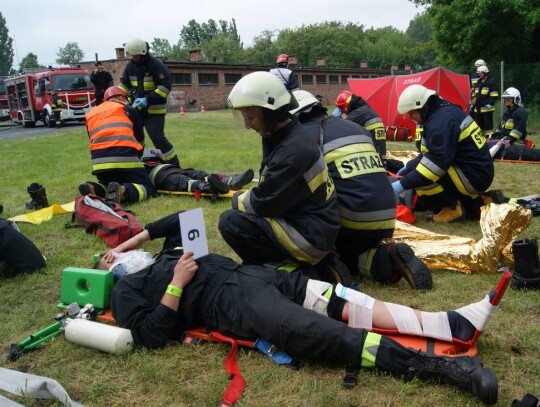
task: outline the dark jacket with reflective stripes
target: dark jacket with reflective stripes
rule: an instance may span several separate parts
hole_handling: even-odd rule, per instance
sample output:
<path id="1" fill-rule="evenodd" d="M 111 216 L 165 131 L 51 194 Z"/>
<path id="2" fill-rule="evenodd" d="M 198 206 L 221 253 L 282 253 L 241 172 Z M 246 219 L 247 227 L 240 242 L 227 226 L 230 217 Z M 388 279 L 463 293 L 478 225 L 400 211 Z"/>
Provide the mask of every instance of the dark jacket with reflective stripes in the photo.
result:
<path id="1" fill-rule="evenodd" d="M 144 134 L 137 112 L 131 107 L 112 101 L 106 101 L 90 111 L 86 116 L 87 130 L 90 140 L 90 150 L 93 166 L 93 175 L 97 172 L 122 169 L 127 170 L 137 168 L 144 168 L 140 158 L 143 152 Z"/>
<path id="2" fill-rule="evenodd" d="M 514 142 L 518 140 L 525 141 L 527 134 L 527 129 L 526 129 L 528 117 L 527 112 L 520 106 L 514 103 L 511 108 L 505 111 L 498 130 L 497 138 L 509 137 L 511 142 Z"/>
<path id="3" fill-rule="evenodd" d="M 492 77 L 489 73 L 488 75 L 483 81 L 479 79 L 476 83 L 473 93 L 473 98 L 476 98 L 475 105 L 475 111 L 478 113 L 484 113 L 493 112 L 495 109 L 494 105 L 498 98 L 499 94 Z"/>
<path id="4" fill-rule="evenodd" d="M 332 116 L 328 117 L 322 112 L 314 111 L 313 114 L 307 113 L 300 114 L 300 120 L 313 139 L 318 140 L 322 134 L 323 142 L 323 153 L 336 189 L 342 228 L 348 229 L 359 232 L 364 236 L 370 236 L 383 238 L 392 237 L 395 226 L 396 202 L 394 194 L 381 159 L 374 146 L 369 132 L 362 127 L 350 121 L 345 121 Z"/>
<path id="5" fill-rule="evenodd" d="M 346 119 L 355 123 L 363 127 L 370 132 L 378 152 L 383 155 L 385 155 L 387 151 L 381 151 L 382 146 L 378 145 L 377 141 L 386 141 L 386 130 L 381 118 L 369 105 L 364 99 L 356 95 L 352 95 L 351 100 L 347 109 L 347 115 Z"/>
<path id="6" fill-rule="evenodd" d="M 150 55 L 142 56 L 142 63 L 138 64 L 131 60 L 127 65 L 120 81 L 119 87 L 129 94 L 132 99 L 142 97 L 146 97 L 148 101 L 148 106 L 143 109 L 143 113 L 154 115 L 165 115 L 167 98 L 171 89 L 171 78 L 167 67 L 160 61 Z"/>
<path id="7" fill-rule="evenodd" d="M 475 121 L 460 108 L 438 97 L 432 104 L 426 115 L 421 143 L 421 152 L 419 156 L 407 163 L 406 174 L 400 181 L 405 189 L 414 189 L 435 183 L 448 172 L 453 181 L 458 187 L 463 187 L 470 193 L 484 192 L 490 185 L 494 176 L 494 167 L 485 138 Z"/>
<path id="8" fill-rule="evenodd" d="M 264 218 L 271 231 L 295 259 L 311 264 L 316 264 L 333 248 L 340 226 L 335 189 L 319 146 L 311 139 L 296 117 L 286 127 L 277 131 L 268 137 L 263 137 L 263 157 L 261 165 L 259 185 L 234 196 L 232 202 L 233 209 Z"/>

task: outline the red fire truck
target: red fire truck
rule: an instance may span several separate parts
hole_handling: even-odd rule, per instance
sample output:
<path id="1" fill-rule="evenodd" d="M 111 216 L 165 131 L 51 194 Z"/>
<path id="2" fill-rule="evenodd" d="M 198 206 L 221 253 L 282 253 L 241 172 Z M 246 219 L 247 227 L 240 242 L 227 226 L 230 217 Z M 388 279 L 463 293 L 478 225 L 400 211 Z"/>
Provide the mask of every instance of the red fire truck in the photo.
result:
<path id="1" fill-rule="evenodd" d="M 12 121 L 25 127 L 34 127 L 39 120 L 49 127 L 55 127 L 54 115 L 51 106 L 53 93 L 59 95 L 63 102 L 61 117 L 62 122 L 75 121 L 84 121 L 86 113 L 95 105 L 95 93 L 87 71 L 80 68 L 50 68 L 42 71 L 7 78 L 4 82 L 7 96 L 8 108 Z"/>

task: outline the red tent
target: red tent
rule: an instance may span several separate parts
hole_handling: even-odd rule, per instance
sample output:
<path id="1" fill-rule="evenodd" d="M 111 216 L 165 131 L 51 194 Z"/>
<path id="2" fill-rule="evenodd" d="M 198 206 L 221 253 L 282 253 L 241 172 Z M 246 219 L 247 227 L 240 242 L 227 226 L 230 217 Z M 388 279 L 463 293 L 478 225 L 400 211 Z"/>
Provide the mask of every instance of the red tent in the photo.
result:
<path id="1" fill-rule="evenodd" d="M 437 90 L 440 96 L 466 110 L 469 104 L 470 84 L 468 75 L 455 73 L 445 68 L 439 67 L 426 71 L 409 75 L 402 75 L 365 79 L 348 79 L 348 84 L 351 92 L 363 98 L 380 116 L 385 126 L 408 127 L 410 135 L 414 135 L 416 126 L 412 120 L 401 116 L 397 112 L 397 102 L 402 91 L 411 84 L 420 84 L 428 88 Z"/>

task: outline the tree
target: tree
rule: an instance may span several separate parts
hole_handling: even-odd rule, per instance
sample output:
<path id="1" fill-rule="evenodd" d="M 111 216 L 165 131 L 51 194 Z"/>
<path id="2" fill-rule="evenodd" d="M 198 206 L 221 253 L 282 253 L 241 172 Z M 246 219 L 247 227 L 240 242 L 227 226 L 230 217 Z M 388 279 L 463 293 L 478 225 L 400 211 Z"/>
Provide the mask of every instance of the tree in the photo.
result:
<path id="1" fill-rule="evenodd" d="M 180 46 L 189 49 L 198 48 L 205 42 L 210 41 L 219 35 L 228 35 L 232 41 L 236 42 L 241 49 L 243 47 L 238 34 L 235 20 L 232 19 L 231 23 L 224 20 L 219 20 L 217 23 L 214 19 L 209 19 L 208 22 L 200 24 L 195 20 L 191 19 L 188 23 L 188 25 L 183 27 L 180 33 Z"/>
<path id="2" fill-rule="evenodd" d="M 22 74 L 24 68 L 43 68 L 44 66 L 39 64 L 37 55 L 32 53 L 28 53 L 25 57 L 23 57 L 20 63 L 19 69 Z"/>
<path id="3" fill-rule="evenodd" d="M 469 70 L 476 59 L 482 58 L 492 63 L 496 63 L 502 60 L 516 63 L 535 62 L 540 59 L 540 0 L 493 0 L 489 1 L 467 0 L 409 0 L 418 5 L 428 5 L 427 11 L 433 20 L 433 38 L 436 44 L 438 55 L 437 62 L 462 70 Z"/>
<path id="4" fill-rule="evenodd" d="M 11 37 L 9 37 L 9 31 L 6 24 L 6 21 L 0 11 L 0 75 L 4 76 L 10 74 L 11 69 L 13 62 L 14 51 L 13 50 L 13 41 Z"/>
<path id="5" fill-rule="evenodd" d="M 205 41 L 201 44 L 201 48 L 204 58 L 213 62 L 223 62 L 225 63 L 238 62 L 243 60 L 243 50 L 234 35 L 225 33 L 226 34 L 219 34 L 215 36 L 210 40 Z"/>
<path id="6" fill-rule="evenodd" d="M 68 42 L 64 48 L 60 47 L 58 52 L 56 62 L 59 64 L 63 64 L 70 65 L 79 63 L 83 61 L 85 54 L 80 48 L 77 42 Z"/>

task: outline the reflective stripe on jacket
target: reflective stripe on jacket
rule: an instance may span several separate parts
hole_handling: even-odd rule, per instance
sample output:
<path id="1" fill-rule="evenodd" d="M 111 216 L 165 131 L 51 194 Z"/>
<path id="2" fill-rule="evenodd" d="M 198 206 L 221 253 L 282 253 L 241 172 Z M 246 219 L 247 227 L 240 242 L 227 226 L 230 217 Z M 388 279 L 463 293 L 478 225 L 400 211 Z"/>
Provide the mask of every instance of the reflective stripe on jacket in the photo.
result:
<path id="1" fill-rule="evenodd" d="M 379 237 L 391 237 L 395 226 L 396 206 L 395 196 L 379 154 L 375 149 L 370 133 L 364 128 L 355 123 L 330 116 L 325 119 L 323 114 L 307 119 L 307 115 L 300 114 L 300 120 L 313 139 L 318 140 L 322 125 L 323 130 L 323 153 L 336 189 L 340 216 L 340 221 L 343 228 L 359 231 L 364 235 L 375 235 Z"/>
<path id="2" fill-rule="evenodd" d="M 133 124 L 124 111 L 125 107 L 121 104 L 113 101 L 106 101 L 89 112 L 86 117 L 87 129 L 90 140 L 90 150 L 92 158 L 93 167 L 93 171 L 119 169 L 143 168 L 143 165 L 139 158 L 140 153 L 144 147 L 136 140 L 133 130 Z"/>
<path id="3" fill-rule="evenodd" d="M 148 105 L 142 112 L 154 115 L 166 115 L 166 108 L 167 98 L 171 90 L 171 78 L 167 67 L 159 60 L 147 54 L 144 58 L 144 62 L 141 66 L 132 61 L 128 63 L 121 78 L 119 87 L 133 98 L 146 97 L 148 101 Z"/>

